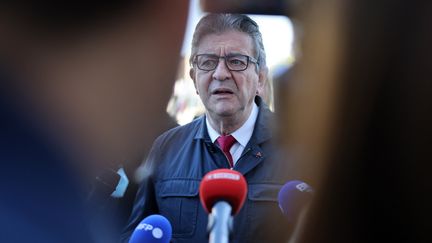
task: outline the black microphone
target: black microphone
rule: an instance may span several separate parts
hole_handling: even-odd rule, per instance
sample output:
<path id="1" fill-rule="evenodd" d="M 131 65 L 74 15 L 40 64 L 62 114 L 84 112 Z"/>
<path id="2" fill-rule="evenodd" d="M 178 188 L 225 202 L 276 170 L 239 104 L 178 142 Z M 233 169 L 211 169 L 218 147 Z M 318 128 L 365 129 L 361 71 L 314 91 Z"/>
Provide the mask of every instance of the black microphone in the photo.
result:
<path id="1" fill-rule="evenodd" d="M 92 183 L 91 187 L 92 187 L 90 192 L 87 197 L 89 201 L 97 200 L 104 200 L 108 199 L 115 190 L 121 179 L 121 176 L 114 170 L 110 168 L 105 168 L 100 174 L 95 177 Z"/>

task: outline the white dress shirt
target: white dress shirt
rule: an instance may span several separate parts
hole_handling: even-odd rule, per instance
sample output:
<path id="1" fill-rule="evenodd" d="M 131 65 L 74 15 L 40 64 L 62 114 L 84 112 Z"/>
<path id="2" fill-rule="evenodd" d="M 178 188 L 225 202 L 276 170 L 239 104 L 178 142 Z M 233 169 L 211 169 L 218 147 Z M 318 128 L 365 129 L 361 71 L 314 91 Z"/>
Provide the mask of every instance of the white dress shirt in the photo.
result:
<path id="1" fill-rule="evenodd" d="M 238 129 L 231 134 L 236 140 L 236 141 L 229 151 L 232 155 L 234 166 L 242 154 L 253 133 L 254 128 L 257 118 L 259 112 L 258 107 L 254 102 L 253 104 L 252 111 L 245 123 Z M 217 139 L 221 134 L 219 132 L 212 128 L 209 122 L 208 117 L 206 117 L 206 124 L 207 130 L 212 142 L 215 143 Z"/>

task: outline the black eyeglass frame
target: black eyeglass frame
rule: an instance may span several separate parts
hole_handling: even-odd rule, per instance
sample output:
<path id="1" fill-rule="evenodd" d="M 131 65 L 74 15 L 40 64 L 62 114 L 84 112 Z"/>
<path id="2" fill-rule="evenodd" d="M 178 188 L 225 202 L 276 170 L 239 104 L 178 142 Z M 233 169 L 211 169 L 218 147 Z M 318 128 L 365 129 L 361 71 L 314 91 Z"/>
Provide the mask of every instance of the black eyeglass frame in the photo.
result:
<path id="1" fill-rule="evenodd" d="M 216 69 L 219 63 L 218 61 L 213 69 L 206 69 L 199 65 L 197 59 L 201 56 L 207 56 L 217 58 L 218 60 L 222 58 L 224 61 L 226 66 L 229 71 L 242 71 L 246 70 L 249 66 L 250 62 L 255 64 L 259 66 L 258 60 L 250 56 L 241 54 L 232 54 L 224 56 L 220 56 L 212 54 L 196 54 L 194 58 L 192 64 L 197 66 L 198 69 L 204 71 L 212 71 Z M 241 57 L 246 58 L 246 65 L 244 68 L 240 69 L 232 69 L 228 63 L 226 58 L 231 58 L 233 57 Z"/>

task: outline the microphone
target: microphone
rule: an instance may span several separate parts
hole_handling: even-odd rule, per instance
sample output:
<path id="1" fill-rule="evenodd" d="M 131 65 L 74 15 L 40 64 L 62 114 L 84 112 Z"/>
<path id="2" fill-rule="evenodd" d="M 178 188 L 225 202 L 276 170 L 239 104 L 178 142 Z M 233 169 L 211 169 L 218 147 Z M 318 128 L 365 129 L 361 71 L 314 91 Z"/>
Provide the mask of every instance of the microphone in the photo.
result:
<path id="1" fill-rule="evenodd" d="M 207 229 L 210 233 L 209 238 L 209 243 L 228 243 L 229 235 L 232 230 L 233 222 L 233 215 L 237 214 L 243 206 L 247 192 L 247 186 L 246 181 L 242 174 L 236 171 L 228 169 L 217 169 L 206 174 L 201 181 L 199 190 L 200 194 L 200 201 L 204 208 L 209 213 L 209 220 Z"/>
<path id="2" fill-rule="evenodd" d="M 169 243 L 171 239 L 172 232 L 172 228 L 170 223 L 163 215 L 154 214 L 147 217 L 141 221 L 135 229 L 130 238 L 129 243 Z"/>
<path id="3" fill-rule="evenodd" d="M 98 208 L 103 208 L 105 204 L 101 205 L 101 202 L 107 201 L 115 191 L 117 186 L 122 179 L 120 175 L 113 169 L 109 168 L 105 168 L 101 173 L 97 175 L 91 183 L 89 192 L 88 192 L 86 200 L 93 205 Z"/>
<path id="4" fill-rule="evenodd" d="M 306 205 L 311 201 L 313 194 L 313 189 L 306 183 L 299 180 L 294 180 L 286 183 L 280 190 L 278 194 L 278 200 L 279 206 L 282 212 L 285 216 L 289 223 L 295 223 Z"/>

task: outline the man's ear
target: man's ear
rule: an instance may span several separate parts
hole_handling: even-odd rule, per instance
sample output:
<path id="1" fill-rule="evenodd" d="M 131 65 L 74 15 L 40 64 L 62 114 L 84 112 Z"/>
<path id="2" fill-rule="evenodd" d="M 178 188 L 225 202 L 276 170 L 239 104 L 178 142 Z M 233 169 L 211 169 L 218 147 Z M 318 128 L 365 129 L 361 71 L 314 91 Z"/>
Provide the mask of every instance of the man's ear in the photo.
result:
<path id="1" fill-rule="evenodd" d="M 259 77 L 258 82 L 258 91 L 261 95 L 264 92 L 266 84 L 267 81 L 268 83 L 268 68 L 266 67 L 261 67 L 258 74 Z"/>
<path id="2" fill-rule="evenodd" d="M 190 77 L 194 82 L 195 84 L 195 72 L 194 68 L 190 68 L 189 73 Z"/>

